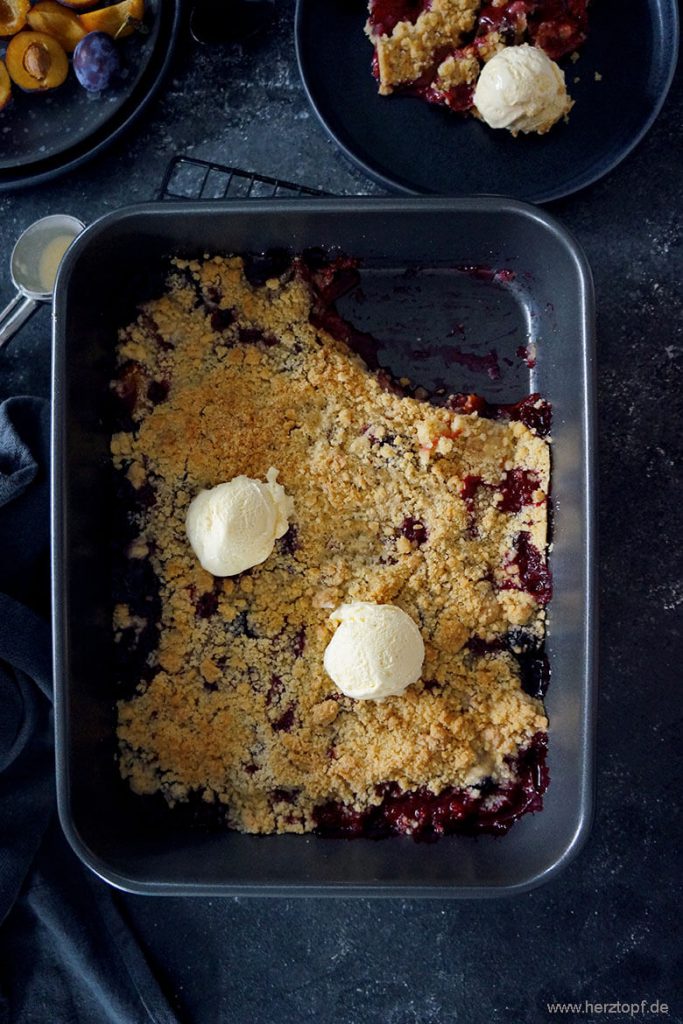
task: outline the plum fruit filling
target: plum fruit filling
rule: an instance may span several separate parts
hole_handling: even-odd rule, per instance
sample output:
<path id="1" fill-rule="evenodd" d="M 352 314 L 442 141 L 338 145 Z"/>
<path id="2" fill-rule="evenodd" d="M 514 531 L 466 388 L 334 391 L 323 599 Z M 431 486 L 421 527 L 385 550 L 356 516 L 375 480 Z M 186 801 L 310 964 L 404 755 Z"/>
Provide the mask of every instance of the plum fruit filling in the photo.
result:
<path id="1" fill-rule="evenodd" d="M 470 393 L 432 394 L 418 384 L 396 379 L 381 361 L 381 343 L 342 317 L 336 303 L 360 285 L 358 261 L 312 249 L 295 258 L 278 249 L 266 254 L 173 262 L 166 293 L 141 307 L 137 320 L 121 331 L 110 397 L 112 432 L 112 586 L 120 774 L 153 809 L 162 801 L 185 823 L 258 833 L 313 832 L 330 838 L 504 834 L 521 815 L 540 810 L 548 783 L 545 698 L 550 672 L 544 648 L 545 609 L 553 591 L 546 553 L 551 407 L 537 393 L 501 406 Z M 398 604 L 412 614 L 428 646 L 423 675 L 404 695 L 383 701 L 353 700 L 338 691 L 322 667 L 330 611 L 348 599 Z M 292 518 L 266 561 L 233 577 L 214 577 L 199 566 L 185 537 L 185 509 L 197 491 L 244 473 L 262 480 L 272 464 L 295 502 Z M 426 5 L 377 3 L 374 15 L 389 20 L 398 9 L 415 18 Z"/>
<path id="2" fill-rule="evenodd" d="M 424 788 L 410 792 L 402 792 L 396 785 L 388 784 L 380 789 L 381 802 L 363 811 L 331 801 L 315 810 L 316 830 L 320 835 L 338 838 L 383 838 L 390 835 L 408 835 L 420 840 L 434 839 L 444 835 L 474 835 L 481 834 L 504 835 L 522 814 L 542 810 L 542 796 L 548 786 L 547 751 L 547 736 L 538 732 L 531 742 L 511 763 L 514 780 L 501 786 L 485 779 L 478 786 L 467 789 L 448 788 L 437 795 Z"/>
<path id="3" fill-rule="evenodd" d="M 369 20 L 374 32 L 378 35 L 390 34 L 399 22 L 404 21 L 415 23 L 420 14 L 430 6 L 429 0 L 370 0 L 369 7 Z"/>

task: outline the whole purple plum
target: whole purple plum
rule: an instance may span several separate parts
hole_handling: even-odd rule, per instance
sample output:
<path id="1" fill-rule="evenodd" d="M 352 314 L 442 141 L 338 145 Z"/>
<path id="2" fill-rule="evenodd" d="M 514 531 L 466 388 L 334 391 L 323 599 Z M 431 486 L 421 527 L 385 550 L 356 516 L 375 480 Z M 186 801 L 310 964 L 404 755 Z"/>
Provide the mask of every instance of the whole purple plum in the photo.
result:
<path id="1" fill-rule="evenodd" d="M 91 32 L 81 39 L 75 48 L 73 55 L 73 65 L 76 76 L 80 84 L 87 90 L 91 92 L 99 92 L 109 87 L 116 76 L 120 73 L 121 63 L 118 51 L 114 42 L 110 36 L 103 32 Z"/>

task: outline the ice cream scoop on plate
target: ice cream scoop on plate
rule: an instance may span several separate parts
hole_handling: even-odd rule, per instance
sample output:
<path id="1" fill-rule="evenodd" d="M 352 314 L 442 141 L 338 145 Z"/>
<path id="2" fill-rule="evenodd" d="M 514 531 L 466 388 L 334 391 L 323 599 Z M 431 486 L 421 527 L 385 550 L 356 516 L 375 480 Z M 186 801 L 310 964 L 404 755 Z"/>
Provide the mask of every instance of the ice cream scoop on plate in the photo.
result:
<path id="1" fill-rule="evenodd" d="M 569 112 L 573 103 L 566 90 L 564 74 L 556 62 L 552 60 L 538 47 L 523 44 L 502 49 L 484 65 L 478 80 L 473 99 L 476 110 L 482 119 L 493 129 L 507 128 L 514 136 L 519 132 L 544 134 Z"/>

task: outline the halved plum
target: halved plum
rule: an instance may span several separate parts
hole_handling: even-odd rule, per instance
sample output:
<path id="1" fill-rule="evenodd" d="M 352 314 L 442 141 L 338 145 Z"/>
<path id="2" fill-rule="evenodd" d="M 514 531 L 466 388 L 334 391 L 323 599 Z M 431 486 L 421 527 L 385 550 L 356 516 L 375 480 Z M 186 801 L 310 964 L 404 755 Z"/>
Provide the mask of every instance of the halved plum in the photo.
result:
<path id="1" fill-rule="evenodd" d="M 11 78 L 22 90 L 30 92 L 54 89 L 63 83 L 67 76 L 69 67 L 68 59 L 64 50 L 57 40 L 43 32 L 23 31 L 13 37 L 7 47 L 6 56 L 7 69 Z"/>
<path id="2" fill-rule="evenodd" d="M 131 34 L 138 29 L 144 18 L 144 0 L 122 0 L 122 2 L 88 12 L 79 16 L 80 23 L 86 32 L 103 32 L 117 39 L 123 38 Z"/>
<path id="3" fill-rule="evenodd" d="M 0 0 L 0 36 L 9 36 L 14 35 L 25 27 L 30 7 L 30 0 Z"/>
<path id="4" fill-rule="evenodd" d="M 4 62 L 0 59 L 0 111 L 4 109 L 11 100 L 11 81 Z"/>
<path id="5" fill-rule="evenodd" d="M 82 26 L 78 15 L 73 11 L 66 8 L 56 0 L 40 0 L 31 9 L 28 16 L 28 22 L 31 28 L 51 36 L 56 39 L 67 53 L 72 53 L 77 44 L 86 35 L 86 29 Z"/>

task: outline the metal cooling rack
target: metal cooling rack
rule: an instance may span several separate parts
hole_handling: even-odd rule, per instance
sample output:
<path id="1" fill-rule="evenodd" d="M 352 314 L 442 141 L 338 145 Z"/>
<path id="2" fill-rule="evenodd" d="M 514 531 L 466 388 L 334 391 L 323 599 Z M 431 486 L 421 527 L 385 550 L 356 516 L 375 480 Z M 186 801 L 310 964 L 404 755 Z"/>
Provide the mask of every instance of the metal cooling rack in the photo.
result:
<path id="1" fill-rule="evenodd" d="M 244 171 L 240 169 L 184 156 L 176 156 L 169 162 L 158 197 L 163 200 L 209 200 L 259 198 L 281 198 L 303 196 L 323 197 L 330 194 L 320 190 L 281 179 Z"/>

